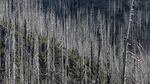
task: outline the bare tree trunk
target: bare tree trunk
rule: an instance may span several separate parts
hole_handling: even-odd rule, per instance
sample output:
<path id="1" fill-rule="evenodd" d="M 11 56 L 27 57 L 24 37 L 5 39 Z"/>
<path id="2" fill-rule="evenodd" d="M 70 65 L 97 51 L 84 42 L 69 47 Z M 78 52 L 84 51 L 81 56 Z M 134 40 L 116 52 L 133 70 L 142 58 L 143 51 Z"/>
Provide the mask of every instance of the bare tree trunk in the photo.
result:
<path id="1" fill-rule="evenodd" d="M 20 63 L 21 61 L 20 66 L 20 79 L 22 84 L 24 83 L 24 73 L 23 60 L 23 34 L 21 34 L 20 39 Z M 22 29 L 22 27 L 20 31 L 21 33 Z"/>
<path id="2" fill-rule="evenodd" d="M 122 84 L 125 84 L 125 79 L 126 77 L 125 78 L 126 72 L 126 64 L 127 58 L 126 60 L 127 56 L 128 42 L 130 30 L 131 29 L 132 17 L 134 14 L 133 13 L 134 9 L 133 8 L 134 4 L 134 0 L 132 0 L 131 5 L 129 18 L 129 22 L 127 32 L 126 37 L 124 41 L 124 46 L 123 59 L 123 66 L 122 79 Z"/>
<path id="3" fill-rule="evenodd" d="M 13 65 L 12 70 L 12 76 L 11 83 L 14 84 L 16 83 L 15 79 L 16 81 L 16 40 L 15 35 L 16 31 L 14 27 L 13 29 L 12 33 L 13 31 L 12 36 L 12 60 L 13 58 L 12 63 L 13 64 L 12 67 Z"/>
<path id="4" fill-rule="evenodd" d="M 10 84 L 10 36 L 8 32 L 10 31 L 7 31 L 5 39 L 5 46 L 6 44 L 5 49 L 5 75 L 6 73 L 5 78 L 5 84 Z"/>
<path id="5" fill-rule="evenodd" d="M 100 69 L 101 71 L 100 64 L 100 58 L 101 48 L 101 44 L 100 31 L 98 29 L 98 36 L 97 34 L 98 38 L 98 56 L 97 60 L 96 73 L 96 80 L 95 84 L 100 84 L 101 80 L 100 79 Z"/>
<path id="6" fill-rule="evenodd" d="M 39 72 L 39 39 L 37 35 L 36 35 L 34 39 L 34 51 L 33 62 L 35 73 L 34 72 L 35 78 L 35 82 L 36 84 L 40 84 L 39 75 L 40 75 Z"/>

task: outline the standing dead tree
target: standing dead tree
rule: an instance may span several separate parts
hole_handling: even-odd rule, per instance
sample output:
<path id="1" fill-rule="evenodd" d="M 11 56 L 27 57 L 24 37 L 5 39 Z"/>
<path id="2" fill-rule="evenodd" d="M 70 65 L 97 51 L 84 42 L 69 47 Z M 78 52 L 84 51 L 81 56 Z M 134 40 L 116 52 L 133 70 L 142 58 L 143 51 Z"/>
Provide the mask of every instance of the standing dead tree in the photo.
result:
<path id="1" fill-rule="evenodd" d="M 131 27 L 132 21 L 133 23 L 132 18 L 134 14 L 133 11 L 134 13 L 134 7 L 133 9 L 134 5 L 134 0 L 132 0 L 130 9 L 129 22 L 127 31 L 126 36 L 124 41 L 124 45 L 123 58 L 123 66 L 122 79 L 122 84 L 125 84 L 125 76 L 126 72 L 125 74 L 126 70 L 125 71 L 126 68 L 126 63 L 127 55 L 128 41 Z"/>

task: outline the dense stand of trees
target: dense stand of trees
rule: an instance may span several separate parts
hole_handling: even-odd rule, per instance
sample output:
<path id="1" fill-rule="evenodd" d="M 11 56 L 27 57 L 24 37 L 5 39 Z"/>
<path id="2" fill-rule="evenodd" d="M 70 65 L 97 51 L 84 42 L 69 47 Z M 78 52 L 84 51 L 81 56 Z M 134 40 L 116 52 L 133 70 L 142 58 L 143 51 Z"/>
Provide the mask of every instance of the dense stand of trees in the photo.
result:
<path id="1" fill-rule="evenodd" d="M 149 55 L 150 41 L 149 37 L 150 35 L 150 12 L 149 8 L 150 0 L 0 0 L 0 84 L 150 84 L 150 59 Z"/>

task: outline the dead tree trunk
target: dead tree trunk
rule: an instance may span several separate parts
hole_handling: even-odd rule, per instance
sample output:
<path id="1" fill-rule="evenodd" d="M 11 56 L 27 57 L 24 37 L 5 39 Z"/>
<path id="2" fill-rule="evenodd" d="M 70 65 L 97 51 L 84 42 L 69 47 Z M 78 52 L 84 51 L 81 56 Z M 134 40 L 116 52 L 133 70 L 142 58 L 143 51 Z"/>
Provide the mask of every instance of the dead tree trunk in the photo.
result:
<path id="1" fill-rule="evenodd" d="M 126 69 L 125 71 L 126 67 L 126 64 L 127 54 L 128 42 L 130 30 L 131 29 L 132 17 L 134 14 L 133 15 L 134 9 L 133 8 L 134 4 L 134 0 L 132 0 L 131 5 L 129 18 L 129 22 L 127 32 L 126 37 L 124 41 L 124 46 L 123 59 L 123 67 L 122 80 L 122 84 L 125 84 L 125 79 Z"/>

